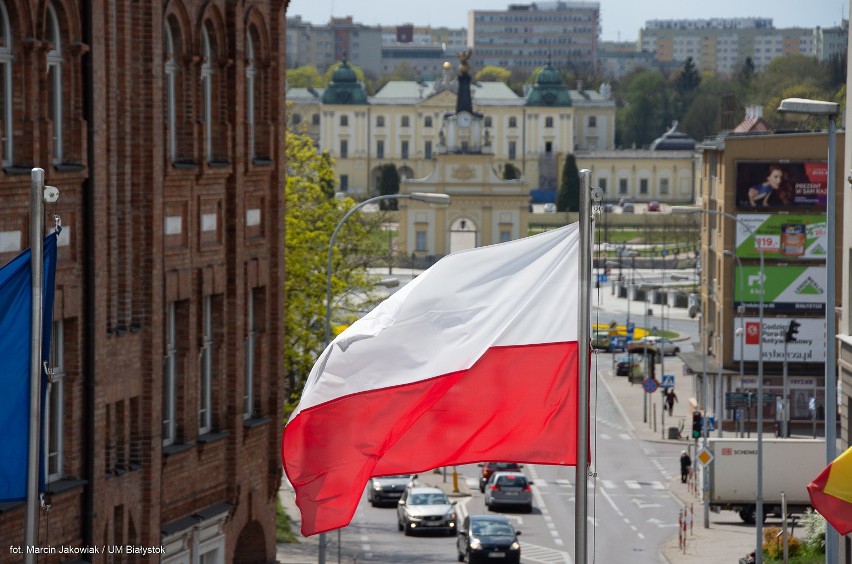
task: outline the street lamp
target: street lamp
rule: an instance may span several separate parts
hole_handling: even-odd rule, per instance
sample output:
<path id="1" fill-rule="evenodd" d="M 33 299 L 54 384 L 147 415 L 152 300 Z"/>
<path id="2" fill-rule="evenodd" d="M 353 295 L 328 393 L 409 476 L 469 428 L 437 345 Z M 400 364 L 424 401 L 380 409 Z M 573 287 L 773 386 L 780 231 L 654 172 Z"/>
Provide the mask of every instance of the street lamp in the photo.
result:
<path id="1" fill-rule="evenodd" d="M 325 331 L 324 343 L 326 348 L 331 342 L 332 277 L 332 267 L 333 251 L 338 233 L 346 221 L 359 210 L 370 204 L 389 199 L 408 199 L 437 204 L 450 204 L 450 195 L 438 193 L 423 193 L 415 192 L 410 194 L 381 195 L 362 201 L 347 212 L 340 220 L 336 226 L 330 238 L 327 256 L 326 281 L 326 306 L 324 327 Z M 326 533 L 320 533 L 319 538 L 318 560 L 319 564 L 326 564 L 326 548 L 327 544 Z"/>
<path id="2" fill-rule="evenodd" d="M 740 318 L 740 325 L 735 334 L 739 337 L 740 351 L 739 369 L 740 385 L 741 391 L 743 387 L 744 369 L 744 353 L 745 331 L 744 321 L 745 303 L 745 298 L 741 297 L 740 302 L 736 308 Z M 745 292 L 744 279 L 744 274 L 741 261 L 737 255 L 732 251 L 727 249 L 723 251 L 723 255 L 727 257 L 732 257 L 736 261 L 739 277 L 739 284 L 740 292 Z M 736 290 L 733 295 L 736 297 Z M 750 409 L 749 405 L 746 409 Z"/>
<path id="3" fill-rule="evenodd" d="M 760 267 L 759 312 L 758 369 L 758 400 L 757 435 L 756 503 L 756 556 L 758 564 L 762 563 L 763 527 L 763 490 L 762 485 L 763 452 L 762 445 L 763 421 L 763 353 L 764 303 L 764 260 L 763 245 L 750 225 L 733 214 L 719 210 L 681 206 L 672 206 L 671 210 L 673 214 L 704 213 L 711 215 L 725 217 L 733 220 L 745 229 L 753 237 L 759 253 Z M 705 470 L 703 483 L 704 515 L 704 528 L 709 528 L 709 487 L 708 474 Z M 705 426 L 704 437 L 704 449 L 707 445 L 707 435 Z M 706 398 L 706 375 L 705 373 L 704 389 Z M 706 349 L 703 353 L 706 363 Z"/>
<path id="4" fill-rule="evenodd" d="M 826 271 L 827 279 L 825 315 L 826 321 L 826 353 L 824 382 L 825 388 L 825 421 L 826 463 L 831 463 L 836 457 L 836 410 L 837 406 L 836 387 L 836 317 L 835 306 L 836 278 L 835 273 L 836 255 L 834 247 L 835 243 L 836 194 L 835 181 L 835 164 L 836 120 L 840 107 L 838 103 L 798 98 L 789 98 L 781 101 L 777 111 L 793 119 L 805 119 L 810 116 L 822 116 L 828 118 L 827 161 L 827 190 L 826 207 L 827 225 L 826 239 L 831 246 L 826 255 Z M 838 558 L 839 548 L 839 538 L 834 528 L 826 528 L 826 562 L 834 562 Z"/>

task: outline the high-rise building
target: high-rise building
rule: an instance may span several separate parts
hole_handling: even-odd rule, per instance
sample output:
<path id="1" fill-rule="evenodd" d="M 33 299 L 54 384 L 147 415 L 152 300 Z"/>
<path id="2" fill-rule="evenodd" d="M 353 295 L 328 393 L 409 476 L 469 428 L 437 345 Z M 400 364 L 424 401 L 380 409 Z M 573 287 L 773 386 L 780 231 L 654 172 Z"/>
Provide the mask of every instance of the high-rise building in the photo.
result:
<path id="1" fill-rule="evenodd" d="M 550 60 L 559 68 L 566 68 L 578 74 L 592 73 L 596 70 L 598 40 L 600 29 L 600 2 L 576 2 L 554 1 L 511 5 L 505 10 L 471 10 L 468 16 L 468 46 L 474 50 L 478 63 L 483 66 L 491 65 L 521 70 L 530 73 Z"/>
<path id="2" fill-rule="evenodd" d="M 125 553 L 115 561 L 154 560 L 165 563 L 274 562 L 276 498 L 282 476 L 279 449 L 285 400 L 283 356 L 284 93 L 286 1 L 258 0 L 248 4 L 190 0 L 166 2 L 0 0 L 0 73 L 6 83 L 0 94 L 4 172 L 0 179 L 0 266 L 28 246 L 30 169 L 44 168 L 46 183 L 60 189 L 59 202 L 46 208 L 46 216 L 59 215 L 63 223 L 57 263 L 51 346 L 51 384 L 45 398 L 44 465 L 48 511 L 38 510 L 37 544 L 42 548 L 163 547 L 153 558 Z M 10 545 L 23 545 L 25 504 L 19 500 L 0 503 L 0 537 Z M 21 561 L 3 549 L 1 562 Z"/>

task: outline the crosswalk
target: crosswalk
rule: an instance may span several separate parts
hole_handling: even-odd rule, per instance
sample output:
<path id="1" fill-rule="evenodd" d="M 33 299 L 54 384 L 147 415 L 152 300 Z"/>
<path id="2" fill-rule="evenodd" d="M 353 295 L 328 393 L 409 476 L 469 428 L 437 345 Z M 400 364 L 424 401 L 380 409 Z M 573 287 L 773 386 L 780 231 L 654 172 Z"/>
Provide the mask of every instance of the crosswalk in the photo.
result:
<path id="1" fill-rule="evenodd" d="M 616 481 L 604 479 L 600 479 L 597 484 L 603 488 L 611 491 L 616 490 L 667 490 L 666 486 L 661 481 L 648 481 L 628 480 Z M 546 480 L 539 477 L 535 479 L 533 486 L 540 489 L 545 488 L 561 488 L 574 489 L 573 481 L 565 479 Z M 592 487 L 591 482 L 588 486 Z"/>

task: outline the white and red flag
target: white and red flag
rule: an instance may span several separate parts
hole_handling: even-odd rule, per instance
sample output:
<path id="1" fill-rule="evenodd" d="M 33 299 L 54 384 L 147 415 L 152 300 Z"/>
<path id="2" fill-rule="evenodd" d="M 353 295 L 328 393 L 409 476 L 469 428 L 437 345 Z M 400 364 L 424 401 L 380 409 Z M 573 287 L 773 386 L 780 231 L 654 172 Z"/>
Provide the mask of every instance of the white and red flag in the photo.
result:
<path id="1" fill-rule="evenodd" d="M 302 515 L 302 533 L 307 536 L 345 526 L 350 522 L 369 477 L 423 472 L 438 467 L 494 460 L 567 465 L 576 465 L 579 352 L 589 353 L 578 345 L 579 321 L 579 224 L 505 243 L 447 255 L 336 337 L 314 365 L 298 405 L 283 431 L 282 460 Z"/>

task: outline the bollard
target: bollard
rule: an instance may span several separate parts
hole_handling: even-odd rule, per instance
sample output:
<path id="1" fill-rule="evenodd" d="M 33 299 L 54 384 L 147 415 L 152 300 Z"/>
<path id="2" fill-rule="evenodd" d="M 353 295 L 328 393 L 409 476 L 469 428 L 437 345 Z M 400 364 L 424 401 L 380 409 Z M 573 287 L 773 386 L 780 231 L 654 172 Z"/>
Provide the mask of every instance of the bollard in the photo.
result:
<path id="1" fill-rule="evenodd" d="M 687 525 L 686 520 L 685 518 L 682 525 L 683 531 L 683 539 L 684 537 L 683 546 L 683 550 L 684 554 L 686 552 L 687 536 Z M 684 516 L 686 513 L 686 509 L 684 506 Z"/>
<path id="2" fill-rule="evenodd" d="M 452 474 L 453 478 L 453 493 L 459 493 L 458 480 L 458 474 L 455 466 L 454 465 Z"/>
<path id="3" fill-rule="evenodd" d="M 682 529 L 683 513 L 683 509 L 679 509 L 678 514 L 678 536 L 679 548 L 683 548 L 684 539 L 683 538 Z"/>
<path id="4" fill-rule="evenodd" d="M 689 522 L 690 534 L 693 534 L 694 513 L 694 504 L 690 504 L 690 517 Z"/>
<path id="5" fill-rule="evenodd" d="M 653 421 L 653 430 L 656 434 L 657 428 L 656 409 L 657 405 L 655 402 L 652 407 L 653 413 L 653 417 L 652 415 Z"/>

